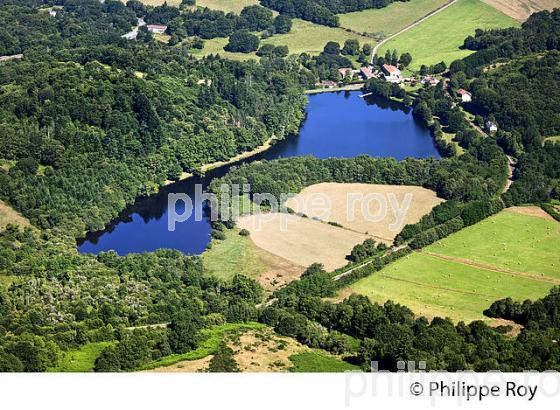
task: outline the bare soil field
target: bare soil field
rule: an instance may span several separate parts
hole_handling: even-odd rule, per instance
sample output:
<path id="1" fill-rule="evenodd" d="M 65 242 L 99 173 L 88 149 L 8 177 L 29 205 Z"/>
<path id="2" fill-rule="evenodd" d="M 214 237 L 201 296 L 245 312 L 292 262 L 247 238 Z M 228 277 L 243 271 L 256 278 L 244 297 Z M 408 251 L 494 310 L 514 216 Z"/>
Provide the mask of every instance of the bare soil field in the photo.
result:
<path id="1" fill-rule="evenodd" d="M 322 222 L 287 214 L 259 214 L 241 217 L 236 224 L 241 229 L 247 229 L 253 242 L 259 247 L 275 255 L 301 266 L 308 266 L 316 262 L 323 263 L 327 270 L 332 270 L 344 266 L 347 262 L 345 258 L 356 244 L 362 243 L 368 236 L 364 234 L 333 226 Z"/>
<path id="2" fill-rule="evenodd" d="M 29 225 L 29 221 L 4 202 L 0 200 L 0 230 L 2 230 L 9 224 L 17 224 L 24 227 Z"/>
<path id="3" fill-rule="evenodd" d="M 373 237 L 377 240 L 390 244 L 406 224 L 416 223 L 435 206 L 444 201 L 432 191 L 419 186 L 362 184 L 320 183 L 306 188 L 296 196 L 287 200 L 287 206 L 298 213 L 302 213 L 311 218 L 317 218 L 324 221 L 337 223 L 350 230 L 362 233 Z M 330 204 L 328 213 L 321 206 L 321 198 L 326 198 Z"/>
<path id="4" fill-rule="evenodd" d="M 544 10 L 551 10 L 556 7 L 560 7 L 560 0 L 482 0 L 486 3 L 507 15 L 519 21 L 525 21 L 532 13 Z"/>
<path id="5" fill-rule="evenodd" d="M 556 221 L 553 217 L 538 206 L 517 206 L 511 207 L 506 209 L 507 212 L 517 213 L 519 214 L 537 217 L 552 221 Z"/>

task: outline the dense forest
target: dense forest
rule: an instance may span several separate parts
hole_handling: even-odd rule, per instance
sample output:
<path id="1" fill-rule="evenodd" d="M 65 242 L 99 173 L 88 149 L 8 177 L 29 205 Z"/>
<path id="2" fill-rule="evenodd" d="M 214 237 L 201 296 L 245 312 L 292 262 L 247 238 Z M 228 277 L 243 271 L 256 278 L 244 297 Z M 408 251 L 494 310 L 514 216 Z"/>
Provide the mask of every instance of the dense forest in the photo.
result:
<path id="1" fill-rule="evenodd" d="M 109 37 L 107 43 L 96 46 L 70 45 L 59 53 L 55 46 L 46 60 L 33 58 L 34 45 L 29 45 L 32 56 L 21 61 L 4 64 L 0 73 L 0 93 L 4 102 L 0 110 L 0 147 L 3 158 L 14 165 L 0 173 L 0 195 L 41 228 L 56 228 L 75 236 L 101 228 L 139 195 L 152 193 L 167 179 L 176 180 L 183 171 L 194 172 L 203 164 L 224 160 L 261 145 L 272 136 L 280 139 L 297 130 L 303 117 L 304 98 L 299 85 L 298 68 L 268 60 L 267 66 L 213 59 L 199 62 L 150 42 L 147 49 L 140 44 L 124 41 L 119 39 L 115 45 Z M 64 13 L 86 25 L 80 14 L 65 9 Z M 135 52 L 138 48 L 149 58 L 142 60 Z M 102 10 L 109 5 L 90 0 Z M 45 42 L 56 45 L 55 34 Z M 32 8 L 21 12 L 31 14 Z"/>
<path id="2" fill-rule="evenodd" d="M 335 0 L 260 0 L 261 4 L 264 6 L 277 11 L 282 14 L 295 18 L 299 18 L 315 23 L 332 27 L 339 27 L 339 19 L 337 14 L 341 14 L 370 9 L 376 9 L 385 7 L 394 2 L 395 0 L 352 0 L 349 1 Z M 410 1 L 408 0 L 396 0 L 397 1 Z"/>

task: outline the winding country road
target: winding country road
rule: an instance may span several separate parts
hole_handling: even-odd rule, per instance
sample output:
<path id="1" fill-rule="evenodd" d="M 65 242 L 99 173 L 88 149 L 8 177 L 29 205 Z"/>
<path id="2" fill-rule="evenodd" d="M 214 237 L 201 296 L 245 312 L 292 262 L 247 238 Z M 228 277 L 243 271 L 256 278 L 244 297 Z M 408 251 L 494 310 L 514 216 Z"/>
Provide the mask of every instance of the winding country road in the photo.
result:
<path id="1" fill-rule="evenodd" d="M 432 11 L 420 19 L 416 21 L 397 32 L 386 38 L 379 43 L 373 48 L 370 63 L 373 63 L 373 59 L 376 55 L 380 47 L 389 41 L 401 34 L 418 25 L 437 14 L 446 9 L 457 2 L 459 0 L 451 0 L 451 1 L 440 7 Z"/>

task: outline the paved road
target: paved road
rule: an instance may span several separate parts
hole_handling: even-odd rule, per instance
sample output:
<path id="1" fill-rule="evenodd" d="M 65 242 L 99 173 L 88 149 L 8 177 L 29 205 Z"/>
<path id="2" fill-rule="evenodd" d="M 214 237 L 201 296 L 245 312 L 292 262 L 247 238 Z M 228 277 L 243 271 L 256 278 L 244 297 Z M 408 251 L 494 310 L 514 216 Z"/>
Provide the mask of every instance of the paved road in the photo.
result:
<path id="1" fill-rule="evenodd" d="M 380 47 L 384 45 L 387 42 L 399 35 L 418 25 L 423 22 L 437 14 L 446 9 L 458 1 L 459 0 L 452 0 L 439 8 L 431 12 L 425 16 L 411 24 L 402 29 L 398 32 L 390 36 L 383 40 L 374 47 L 370 61 L 370 63 L 373 63 L 373 59 L 376 55 Z"/>

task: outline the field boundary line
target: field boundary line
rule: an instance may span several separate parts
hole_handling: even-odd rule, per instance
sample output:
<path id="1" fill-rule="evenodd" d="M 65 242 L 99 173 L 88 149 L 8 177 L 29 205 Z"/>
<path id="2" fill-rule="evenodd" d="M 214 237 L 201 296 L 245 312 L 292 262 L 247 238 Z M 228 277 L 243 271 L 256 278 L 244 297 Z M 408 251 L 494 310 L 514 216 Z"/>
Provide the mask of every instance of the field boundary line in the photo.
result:
<path id="1" fill-rule="evenodd" d="M 414 281 L 406 279 L 399 278 L 389 275 L 381 274 L 377 276 L 379 277 L 412 284 L 427 288 L 440 290 L 450 292 L 468 295 L 473 296 L 479 296 L 489 298 L 495 298 L 495 295 L 487 295 L 487 294 L 470 291 L 466 291 L 445 287 L 446 286 L 431 285 L 421 282 Z"/>
<path id="2" fill-rule="evenodd" d="M 560 279 L 557 279 L 546 276 L 540 276 L 534 273 L 514 271 L 506 268 L 501 268 L 491 265 L 477 262 L 467 259 L 449 256 L 425 251 L 417 251 L 417 253 L 426 255 L 434 258 L 448 261 L 460 264 L 478 268 L 499 273 L 508 274 L 521 277 L 532 280 L 544 282 L 556 285 L 560 285 Z"/>
<path id="3" fill-rule="evenodd" d="M 370 58 L 370 63 L 373 64 L 373 60 L 377 53 L 380 47 L 389 41 L 412 28 L 422 23 L 437 14 L 446 9 L 457 2 L 459 0 L 452 0 L 444 5 L 430 12 L 423 17 L 414 22 L 388 37 L 384 39 L 376 45 L 372 51 L 371 60 Z"/>

